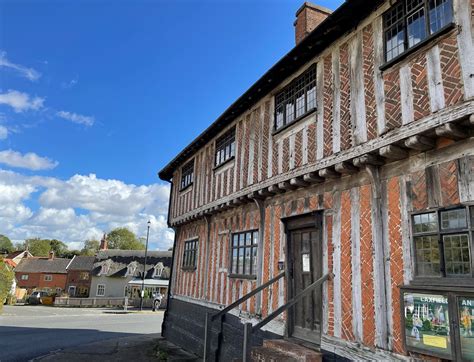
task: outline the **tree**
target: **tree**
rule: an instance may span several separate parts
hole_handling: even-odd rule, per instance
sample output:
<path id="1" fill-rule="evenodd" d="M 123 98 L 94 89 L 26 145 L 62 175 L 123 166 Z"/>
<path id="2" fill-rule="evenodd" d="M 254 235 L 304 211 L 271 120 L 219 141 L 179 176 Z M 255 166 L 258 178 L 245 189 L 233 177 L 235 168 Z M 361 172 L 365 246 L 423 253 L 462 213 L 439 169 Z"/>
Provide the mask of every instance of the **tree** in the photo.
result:
<path id="1" fill-rule="evenodd" d="M 110 249 L 133 250 L 144 250 L 145 246 L 143 242 L 139 240 L 133 232 L 128 229 L 123 227 L 124 228 L 117 228 L 113 230 L 107 235 L 108 247 Z"/>
<path id="2" fill-rule="evenodd" d="M 100 246 L 100 242 L 97 240 L 87 240 L 84 242 L 84 246 L 83 248 L 80 252 L 80 255 L 90 256 L 94 256 L 98 251 Z"/>
<path id="3" fill-rule="evenodd" d="M 52 252 L 53 250 L 55 254 L 55 256 L 60 257 L 66 257 L 66 255 L 70 253 L 66 244 L 61 241 L 55 239 L 49 240 Z"/>
<path id="4" fill-rule="evenodd" d="M 14 273 L 6 263 L 4 263 L 3 258 L 0 258 L 0 311 L 1 311 L 4 303 L 9 293 L 10 293 L 13 280 L 14 276 Z"/>
<path id="5" fill-rule="evenodd" d="M 7 236 L 3 235 L 0 234 L 0 252 L 4 251 L 8 253 L 10 253 L 14 251 L 14 247 L 11 241 Z"/>
<path id="6" fill-rule="evenodd" d="M 28 247 L 28 249 L 33 256 L 40 257 L 46 257 L 48 256 L 50 251 L 51 251 L 51 245 L 50 240 L 37 238 L 31 238 L 33 239 L 29 239 L 25 240 L 25 243 Z"/>

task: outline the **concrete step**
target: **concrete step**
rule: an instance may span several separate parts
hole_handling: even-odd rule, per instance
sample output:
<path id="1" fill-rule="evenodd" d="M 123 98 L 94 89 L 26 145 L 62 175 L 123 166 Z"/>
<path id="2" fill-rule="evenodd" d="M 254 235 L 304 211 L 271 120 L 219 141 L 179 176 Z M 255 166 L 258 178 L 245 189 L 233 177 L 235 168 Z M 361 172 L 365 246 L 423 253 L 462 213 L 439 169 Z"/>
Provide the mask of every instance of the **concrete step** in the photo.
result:
<path id="1" fill-rule="evenodd" d="M 313 349 L 308 348 L 298 344 L 282 339 L 276 339 L 274 340 L 264 340 L 263 347 L 282 353 L 289 357 L 293 358 L 297 361 L 314 362 L 322 362 L 322 353 Z"/>
<path id="2" fill-rule="evenodd" d="M 251 360 L 255 362 L 297 362 L 298 360 L 286 354 L 274 349 L 266 347 L 254 347 L 251 352 Z"/>

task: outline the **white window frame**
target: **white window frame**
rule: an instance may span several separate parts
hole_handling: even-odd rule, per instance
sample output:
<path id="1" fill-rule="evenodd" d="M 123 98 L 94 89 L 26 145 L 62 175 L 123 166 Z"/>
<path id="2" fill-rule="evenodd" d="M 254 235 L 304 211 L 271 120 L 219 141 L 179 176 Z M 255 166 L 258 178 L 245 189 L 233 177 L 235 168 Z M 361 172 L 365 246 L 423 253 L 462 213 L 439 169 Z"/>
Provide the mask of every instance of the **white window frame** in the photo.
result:
<path id="1" fill-rule="evenodd" d="M 98 284 L 97 286 L 96 295 L 99 296 L 105 296 L 105 284 Z M 103 289 L 103 294 L 99 294 L 99 290 L 101 286 Z"/>
<path id="2" fill-rule="evenodd" d="M 28 274 L 24 274 L 22 275 L 21 276 L 21 280 L 25 281 L 29 279 L 29 275 Z"/>
<path id="3" fill-rule="evenodd" d="M 44 277 L 44 281 L 49 281 L 49 282 L 53 280 L 53 276 L 50 274 L 45 274 Z"/>

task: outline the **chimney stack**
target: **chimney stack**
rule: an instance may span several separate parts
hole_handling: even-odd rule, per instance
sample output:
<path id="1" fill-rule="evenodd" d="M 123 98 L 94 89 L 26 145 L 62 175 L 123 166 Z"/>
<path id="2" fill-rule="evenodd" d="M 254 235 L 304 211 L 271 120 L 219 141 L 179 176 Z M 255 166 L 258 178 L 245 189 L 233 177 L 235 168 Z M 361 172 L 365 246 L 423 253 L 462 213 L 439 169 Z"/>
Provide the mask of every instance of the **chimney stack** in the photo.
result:
<path id="1" fill-rule="evenodd" d="M 54 259 L 54 252 L 52 249 L 49 253 L 49 258 L 50 260 Z"/>
<path id="2" fill-rule="evenodd" d="M 98 249 L 103 250 L 108 250 L 108 246 L 107 237 L 106 233 L 104 233 L 103 238 L 102 237 L 100 244 L 100 248 Z"/>
<path id="3" fill-rule="evenodd" d="M 296 12 L 296 19 L 294 23 L 295 29 L 295 41 L 298 45 L 302 40 L 325 20 L 332 12 L 332 11 L 328 9 L 314 4 L 309 2 L 305 2 Z"/>

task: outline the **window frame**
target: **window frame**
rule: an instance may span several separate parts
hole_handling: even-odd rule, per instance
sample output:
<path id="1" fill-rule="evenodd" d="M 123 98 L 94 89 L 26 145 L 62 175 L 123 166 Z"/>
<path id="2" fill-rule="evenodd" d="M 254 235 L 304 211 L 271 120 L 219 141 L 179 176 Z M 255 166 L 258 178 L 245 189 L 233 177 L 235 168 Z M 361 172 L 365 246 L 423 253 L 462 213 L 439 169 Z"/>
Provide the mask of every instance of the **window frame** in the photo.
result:
<path id="1" fill-rule="evenodd" d="M 299 75 L 281 89 L 274 94 L 274 109 L 273 132 L 275 134 L 280 132 L 294 124 L 300 120 L 308 116 L 316 111 L 318 106 L 317 101 L 317 63 L 313 63 Z M 300 115 L 297 116 L 297 104 L 296 92 L 298 91 L 297 86 L 303 78 L 304 100 L 304 112 Z M 287 114 L 288 95 L 287 94 L 290 90 L 294 99 L 293 112 L 293 118 L 290 122 L 286 120 Z M 308 92 L 313 81 L 314 81 L 314 107 L 308 109 Z M 281 105 L 283 108 L 283 118 L 282 125 L 278 127 L 277 119 L 278 115 L 278 110 Z M 305 79 L 311 72 L 313 72 L 314 80 L 310 79 L 306 84 Z M 279 97 L 283 97 L 282 102 L 277 102 Z"/>
<path id="2" fill-rule="evenodd" d="M 106 288 L 105 284 L 97 284 L 96 295 L 97 296 L 105 296 L 105 288 Z M 103 294 L 99 294 L 99 290 L 101 286 L 103 290 Z"/>
<path id="3" fill-rule="evenodd" d="M 431 285 L 452 285 L 454 281 L 458 285 L 474 285 L 474 205 L 470 204 L 461 204 L 448 207 L 425 209 L 427 210 L 411 212 L 409 222 L 411 223 L 410 232 L 410 237 L 412 253 L 412 258 L 414 269 L 413 285 L 427 283 Z M 458 234 L 467 234 L 469 246 L 469 256 L 470 274 L 464 275 L 460 274 L 456 275 L 448 275 L 446 272 L 446 263 L 444 242 L 443 237 Z M 438 248 L 440 259 L 440 272 L 438 276 L 420 275 L 418 271 L 417 249 L 415 239 L 417 236 L 436 236 L 438 239 Z M 466 228 L 457 228 L 442 230 L 441 225 L 441 213 L 464 209 L 466 213 Z M 414 216 L 428 214 L 430 213 L 436 213 L 437 231 L 415 232 Z"/>
<path id="4" fill-rule="evenodd" d="M 79 274 L 79 280 L 89 280 L 90 276 L 90 273 L 86 271 L 81 271 Z"/>
<path id="5" fill-rule="evenodd" d="M 53 276 L 50 274 L 44 274 L 43 276 L 43 280 L 49 282 L 53 281 Z"/>
<path id="6" fill-rule="evenodd" d="M 193 159 L 184 164 L 181 168 L 180 187 L 180 191 L 182 191 L 188 188 L 193 184 L 194 180 L 194 157 Z M 189 176 L 189 180 L 185 179 Z"/>
<path id="7" fill-rule="evenodd" d="M 233 126 L 218 138 L 217 138 L 215 142 L 214 153 L 214 169 L 217 169 L 234 159 L 236 154 L 236 128 L 237 127 Z M 224 151 L 224 156 L 222 160 L 218 163 L 218 156 L 221 151 Z M 227 147 L 230 147 L 230 155 L 226 157 L 227 151 Z"/>
<path id="8" fill-rule="evenodd" d="M 251 262 L 250 269 L 250 273 L 245 273 L 246 267 L 246 260 L 245 256 L 246 252 L 246 249 L 250 249 L 251 260 L 253 260 L 253 252 L 255 248 L 257 255 L 257 260 L 259 251 L 258 249 L 259 243 L 259 229 L 250 229 L 252 230 L 247 230 L 235 232 L 230 234 L 229 257 L 229 278 L 244 279 L 251 279 L 253 280 L 257 278 L 257 267 L 258 259 L 255 263 L 255 265 Z M 241 246 L 239 241 L 237 246 L 234 246 L 233 240 L 236 235 L 240 240 L 240 235 L 244 235 L 244 245 Z M 239 253 L 240 249 L 243 249 L 243 262 L 242 273 L 239 273 Z M 237 259 L 236 270 L 233 269 L 233 256 L 234 250 L 237 250 Z M 246 245 L 247 234 L 251 233 L 251 244 Z M 256 241 L 258 242 L 254 243 L 254 235 L 258 236 L 257 237 Z"/>
<path id="9" fill-rule="evenodd" d="M 192 271 L 196 270 L 197 266 L 198 255 L 199 245 L 199 239 L 197 238 L 184 241 L 183 253 L 181 266 L 182 270 L 187 271 Z"/>
<path id="10" fill-rule="evenodd" d="M 22 274 L 20 279 L 23 281 L 25 281 L 29 280 L 29 274 Z"/>
<path id="11" fill-rule="evenodd" d="M 382 27 L 384 63 L 379 69 L 383 71 L 384 70 L 395 64 L 422 47 L 428 43 L 433 39 L 446 33 L 455 27 L 454 12 L 454 7 L 453 0 L 449 0 L 451 7 L 451 20 L 432 34 L 430 28 L 429 0 L 423 0 L 423 6 L 410 11 L 408 12 L 406 8 L 406 0 L 398 0 L 391 5 L 382 15 Z M 408 18 L 416 13 L 421 8 L 423 8 L 425 19 L 425 28 L 426 36 L 417 43 L 410 47 L 408 41 L 409 37 L 408 32 Z M 387 32 L 401 23 L 402 24 L 404 33 L 404 40 L 403 38 L 404 49 L 401 53 L 388 60 L 387 57 Z M 402 2 L 403 12 L 402 20 L 387 27 L 386 24 L 386 16 L 400 4 Z"/>

